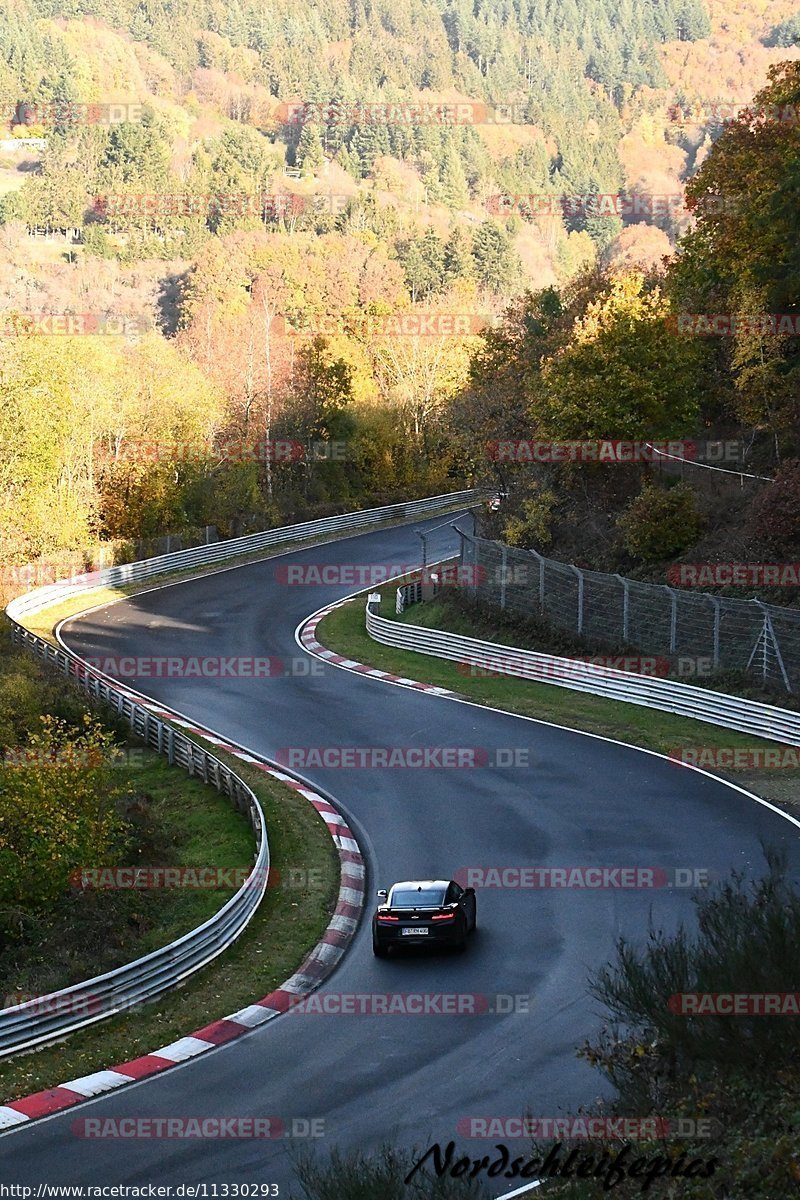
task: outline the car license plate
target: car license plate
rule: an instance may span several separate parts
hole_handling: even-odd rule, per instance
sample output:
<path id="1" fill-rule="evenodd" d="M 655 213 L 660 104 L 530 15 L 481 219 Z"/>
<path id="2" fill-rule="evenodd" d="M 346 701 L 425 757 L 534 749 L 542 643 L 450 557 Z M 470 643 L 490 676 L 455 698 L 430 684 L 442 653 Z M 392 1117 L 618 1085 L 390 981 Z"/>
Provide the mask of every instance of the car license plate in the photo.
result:
<path id="1" fill-rule="evenodd" d="M 404 927 L 401 932 L 403 936 L 413 936 L 428 935 L 429 929 L 425 926 L 413 926 L 409 927 Z"/>

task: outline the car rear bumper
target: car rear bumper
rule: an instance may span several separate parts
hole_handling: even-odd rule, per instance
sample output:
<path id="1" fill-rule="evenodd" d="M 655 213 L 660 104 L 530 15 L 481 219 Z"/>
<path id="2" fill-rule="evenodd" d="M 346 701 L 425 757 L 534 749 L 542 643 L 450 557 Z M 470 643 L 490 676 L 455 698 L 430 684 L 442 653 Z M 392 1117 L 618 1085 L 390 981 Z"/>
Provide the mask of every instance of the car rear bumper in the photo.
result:
<path id="1" fill-rule="evenodd" d="M 402 931 L 410 926 L 387 927 L 376 924 L 373 927 L 373 936 L 378 943 L 383 946 L 397 946 L 402 945 L 411 946 L 452 944 L 457 942 L 463 938 L 463 930 L 459 922 L 455 922 L 446 926 L 426 925 L 427 933 L 423 934 L 418 933 L 406 934 Z"/>

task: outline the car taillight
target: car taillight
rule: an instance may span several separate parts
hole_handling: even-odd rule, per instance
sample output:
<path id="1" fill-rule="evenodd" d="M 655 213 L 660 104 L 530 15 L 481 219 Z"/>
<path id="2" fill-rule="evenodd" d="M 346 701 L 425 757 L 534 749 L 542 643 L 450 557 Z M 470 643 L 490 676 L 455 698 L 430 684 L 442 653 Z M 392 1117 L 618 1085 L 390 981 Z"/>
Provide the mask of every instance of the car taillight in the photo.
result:
<path id="1" fill-rule="evenodd" d="M 450 921 L 454 920 L 455 914 L 453 913 L 445 913 L 443 914 L 437 914 L 433 915 L 432 920 L 435 921 Z"/>
<path id="2" fill-rule="evenodd" d="M 380 922 L 399 922 L 400 917 L 387 914 L 377 914 L 377 920 Z"/>

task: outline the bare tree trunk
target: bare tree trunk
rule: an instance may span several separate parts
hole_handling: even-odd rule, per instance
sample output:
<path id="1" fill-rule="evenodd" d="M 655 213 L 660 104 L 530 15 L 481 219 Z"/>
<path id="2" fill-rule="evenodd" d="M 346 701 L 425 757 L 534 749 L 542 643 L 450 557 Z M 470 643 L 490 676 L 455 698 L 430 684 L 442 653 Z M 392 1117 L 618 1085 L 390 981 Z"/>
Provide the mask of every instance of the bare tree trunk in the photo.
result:
<path id="1" fill-rule="evenodd" d="M 243 423 L 245 437 L 249 434 L 251 412 L 254 401 L 254 358 L 255 348 L 254 344 L 255 336 L 252 322 L 249 327 L 249 331 L 245 377 L 245 387 Z"/>
<path id="2" fill-rule="evenodd" d="M 271 326 L 274 315 L 274 306 L 268 302 L 266 290 L 262 294 L 262 306 L 264 314 L 264 351 L 266 371 L 266 465 L 267 497 L 271 501 L 273 497 L 272 459 L 272 427 L 273 405 L 273 380 L 271 346 Z"/>

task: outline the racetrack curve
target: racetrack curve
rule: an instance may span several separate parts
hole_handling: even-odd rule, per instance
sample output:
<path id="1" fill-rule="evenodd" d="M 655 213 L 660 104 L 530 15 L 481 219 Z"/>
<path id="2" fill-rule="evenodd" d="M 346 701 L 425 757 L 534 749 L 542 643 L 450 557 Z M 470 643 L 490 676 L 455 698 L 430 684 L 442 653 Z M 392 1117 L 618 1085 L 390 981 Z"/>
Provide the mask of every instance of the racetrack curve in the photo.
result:
<path id="1" fill-rule="evenodd" d="M 306 777 L 332 794 L 356 833 L 369 866 L 368 894 L 400 877 L 445 877 L 466 866 L 581 866 L 699 868 L 725 874 L 734 866 L 761 874 L 763 842 L 785 849 L 793 875 L 800 876 L 800 842 L 796 825 L 722 782 L 634 749 L 484 708 L 405 689 L 320 664 L 304 675 L 311 660 L 295 645 L 294 630 L 309 613 L 353 591 L 353 584 L 287 586 L 280 574 L 286 564 L 408 564 L 419 560 L 417 529 L 441 524 L 441 517 L 338 541 L 153 590 L 69 621 L 62 630 L 66 645 L 85 657 L 120 655 L 279 656 L 290 672 L 275 679 L 125 679 L 126 684 L 259 754 L 275 759 L 286 747 L 478 747 L 490 762 L 474 768 L 304 769 Z M 73 1122 L 90 1116 L 324 1118 L 323 1148 L 375 1147 L 388 1138 L 420 1149 L 452 1138 L 478 1156 L 494 1142 L 466 1141 L 456 1132 L 459 1120 L 472 1115 L 557 1116 L 590 1102 L 605 1089 L 602 1077 L 575 1056 L 574 1049 L 602 1025 L 600 1006 L 587 993 L 587 973 L 612 957 L 618 934 L 643 938 L 651 915 L 669 928 L 693 912 L 689 890 L 479 890 L 478 930 L 465 954 L 422 954 L 378 961 L 371 954 L 369 921 L 365 919 L 346 957 L 321 990 L 325 993 L 470 993 L 531 997 L 529 1013 L 411 1016 L 287 1014 L 233 1042 L 165 1073 L 0 1138 L 2 1179 L 19 1183 L 280 1183 L 282 1198 L 293 1175 L 292 1148 L 312 1146 L 288 1140 L 88 1140 L 74 1135 Z M 447 527 L 430 534 L 430 561 L 456 551 L 457 536 Z M 490 765 L 499 759 L 528 755 L 528 765 Z"/>

